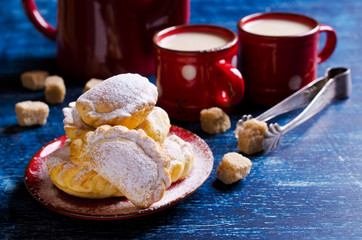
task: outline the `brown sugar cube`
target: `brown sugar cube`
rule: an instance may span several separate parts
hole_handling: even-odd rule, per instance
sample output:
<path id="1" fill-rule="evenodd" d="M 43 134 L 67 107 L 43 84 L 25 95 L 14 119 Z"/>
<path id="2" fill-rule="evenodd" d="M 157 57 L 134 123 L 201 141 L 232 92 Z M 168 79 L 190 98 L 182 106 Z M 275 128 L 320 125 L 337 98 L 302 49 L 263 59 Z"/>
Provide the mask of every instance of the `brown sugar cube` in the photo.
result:
<path id="1" fill-rule="evenodd" d="M 236 182 L 246 177 L 250 172 L 251 167 L 252 165 L 251 161 L 247 158 L 238 153 L 234 152 L 232 152 L 224 155 L 216 171 L 217 177 L 220 180 L 225 184 L 231 184 Z"/>
<path id="2" fill-rule="evenodd" d="M 31 71 L 29 71 L 22 73 L 20 77 L 23 88 L 24 87 L 31 90 L 40 90 L 44 88 L 46 78 L 49 74 L 47 71 L 35 70 Z"/>
<path id="3" fill-rule="evenodd" d="M 85 85 L 83 91 L 83 93 L 87 91 L 97 85 L 104 80 L 93 78 L 91 78 Z"/>
<path id="4" fill-rule="evenodd" d="M 263 150 L 262 142 L 264 138 L 264 134 L 267 128 L 267 124 L 265 122 L 254 119 L 250 119 L 252 120 L 245 121 L 242 125 L 238 133 L 238 149 L 242 152 L 249 155 Z"/>
<path id="5" fill-rule="evenodd" d="M 231 125 L 229 116 L 221 109 L 217 107 L 213 107 L 208 109 L 204 109 L 200 112 L 200 116 L 201 126 L 202 130 L 210 134 L 216 134 L 224 132 L 229 129 Z"/>
<path id="6" fill-rule="evenodd" d="M 46 123 L 49 112 L 49 108 L 47 104 L 39 101 L 22 101 L 24 102 L 20 102 L 15 105 L 15 109 L 17 120 L 20 126 L 44 125 Z"/>
<path id="7" fill-rule="evenodd" d="M 45 98 L 47 102 L 51 104 L 55 104 L 62 103 L 64 99 L 66 91 L 65 85 L 63 80 L 61 77 L 54 75 L 55 76 L 50 76 L 46 78 L 45 87 Z"/>

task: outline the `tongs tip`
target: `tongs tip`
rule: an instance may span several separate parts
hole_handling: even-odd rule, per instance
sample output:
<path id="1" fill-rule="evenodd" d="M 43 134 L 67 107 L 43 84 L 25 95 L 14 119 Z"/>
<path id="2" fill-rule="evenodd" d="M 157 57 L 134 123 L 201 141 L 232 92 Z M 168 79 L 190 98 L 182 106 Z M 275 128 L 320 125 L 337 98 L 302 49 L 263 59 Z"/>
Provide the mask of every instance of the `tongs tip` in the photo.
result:
<path id="1" fill-rule="evenodd" d="M 303 112 L 285 126 L 280 126 L 278 123 L 270 124 L 265 132 L 263 142 L 262 140 L 262 145 L 266 153 L 273 151 L 277 146 L 282 135 L 283 135 L 288 131 L 309 119 L 320 111 L 334 99 L 345 99 L 350 96 L 352 85 L 351 77 L 349 68 L 340 67 L 336 68 L 328 68 L 324 77 L 315 80 L 315 81 L 301 89 L 295 93 L 272 108 L 257 117 L 258 121 L 267 121 L 283 113 L 308 105 Z M 253 118 L 252 115 L 244 115 L 237 123 L 234 133 L 236 138 L 238 138 L 239 132 L 244 122 Z"/>

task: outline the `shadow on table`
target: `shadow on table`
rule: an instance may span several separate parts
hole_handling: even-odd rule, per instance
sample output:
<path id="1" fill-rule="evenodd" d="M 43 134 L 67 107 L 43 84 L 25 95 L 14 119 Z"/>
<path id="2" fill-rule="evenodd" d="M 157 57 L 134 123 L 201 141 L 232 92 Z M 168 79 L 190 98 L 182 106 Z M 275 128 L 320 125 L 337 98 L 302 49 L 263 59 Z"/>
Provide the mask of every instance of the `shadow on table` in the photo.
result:
<path id="1" fill-rule="evenodd" d="M 5 87 L 11 87 L 11 85 L 16 86 L 18 80 L 20 83 L 20 76 L 23 72 L 31 70 L 45 70 L 52 74 L 57 74 L 56 63 L 55 57 L 51 57 L 37 58 L 32 58 L 0 58 L 0 63 L 2 67 L 0 70 L 0 80 L 2 83 L 6 82 Z"/>
<path id="2" fill-rule="evenodd" d="M 40 125 L 24 127 L 17 124 L 13 124 L 13 125 L 8 126 L 2 129 L 2 133 L 5 134 L 15 134 L 20 133 L 31 130 L 37 129 L 43 126 Z"/>
<path id="3" fill-rule="evenodd" d="M 235 190 L 236 188 L 241 189 L 244 187 L 244 184 L 242 180 L 236 182 L 232 184 L 225 184 L 221 181 L 218 179 L 217 179 L 212 183 L 212 187 L 221 192 L 227 193 Z"/>
<path id="4" fill-rule="evenodd" d="M 69 217 L 53 212 L 39 204 L 28 192 L 23 182 L 19 182 L 10 197 L 9 201 L 8 216 L 6 216 L 7 228 L 2 230 L 8 234 L 10 239 L 81 239 L 85 238 L 90 239 L 109 239 L 120 238 L 125 239 L 152 236 L 156 234 L 162 234 L 161 226 L 171 226 L 192 214 L 190 211 L 183 211 L 179 206 L 173 206 L 167 209 L 141 217 L 121 220 L 107 221 L 86 220 Z"/>
<path id="5" fill-rule="evenodd" d="M 4 92 L 5 93 L 15 90 L 20 93 L 25 92 L 25 93 L 32 92 L 38 92 L 23 88 L 21 84 L 20 77 L 22 73 L 26 71 L 37 70 L 41 70 L 48 71 L 50 75 L 57 75 L 62 76 L 64 80 L 67 87 L 78 86 L 84 86 L 84 81 L 81 81 L 73 77 L 65 76 L 58 70 L 55 57 L 31 58 L 23 58 L 5 59 L 0 57 L 0 66 L 2 66 L 0 69 L 0 82 L 1 84 L 0 93 Z M 39 91 L 42 92 L 42 90 Z"/>

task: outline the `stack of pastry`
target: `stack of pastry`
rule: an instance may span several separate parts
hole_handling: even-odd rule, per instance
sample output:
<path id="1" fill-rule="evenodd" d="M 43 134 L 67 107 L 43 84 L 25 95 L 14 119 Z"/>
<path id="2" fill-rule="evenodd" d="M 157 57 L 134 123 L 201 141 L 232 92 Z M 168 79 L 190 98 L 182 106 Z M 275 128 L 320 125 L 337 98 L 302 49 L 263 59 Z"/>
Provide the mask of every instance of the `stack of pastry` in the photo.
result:
<path id="1" fill-rule="evenodd" d="M 104 81 L 81 95 L 76 102 L 69 103 L 69 107 L 63 109 L 64 117 L 64 128 L 68 138 L 63 147 L 48 157 L 47 164 L 49 174 L 54 184 L 60 189 L 67 193 L 78 197 L 91 198 L 103 198 L 124 196 L 137 206 L 143 208 L 147 207 L 161 199 L 166 189 L 173 183 L 187 176 L 192 166 L 194 157 L 191 145 L 175 135 L 169 134 L 170 126 L 170 121 L 166 112 L 162 109 L 155 106 L 158 97 L 156 87 L 145 78 L 137 74 L 120 74 Z"/>

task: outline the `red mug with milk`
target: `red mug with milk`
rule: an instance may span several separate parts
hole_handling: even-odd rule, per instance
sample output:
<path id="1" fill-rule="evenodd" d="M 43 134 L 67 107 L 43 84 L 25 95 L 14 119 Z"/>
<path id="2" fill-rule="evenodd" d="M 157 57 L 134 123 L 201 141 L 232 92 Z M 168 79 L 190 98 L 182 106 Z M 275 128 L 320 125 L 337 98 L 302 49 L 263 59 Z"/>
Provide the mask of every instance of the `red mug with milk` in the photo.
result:
<path id="1" fill-rule="evenodd" d="M 229 29 L 218 26 L 201 24 L 202 25 L 183 25 L 171 27 L 158 32 L 154 37 L 155 56 L 156 66 L 156 82 L 159 95 L 158 104 L 168 112 L 169 116 L 173 119 L 187 121 L 198 121 L 200 117 L 200 110 L 216 106 L 228 111 L 234 106 L 241 101 L 244 93 L 244 84 L 242 76 L 236 67 L 237 63 L 237 35 Z"/>
<path id="2" fill-rule="evenodd" d="M 319 23 L 314 19 L 303 15 L 291 13 L 271 12 L 269 13 L 259 13 L 250 15 L 243 18 L 238 22 L 239 50 L 239 68 L 245 80 L 246 97 L 254 102 L 266 105 L 272 105 L 277 103 L 296 91 L 309 83 L 317 77 L 317 65 L 329 58 L 335 49 L 337 38 L 336 33 L 332 27 Z M 319 37 L 321 33 L 326 33 L 326 42 L 324 47 L 320 51 L 319 44 Z"/>
<path id="3" fill-rule="evenodd" d="M 122 0 L 58 0 L 57 21 L 56 28 L 50 25 L 41 15 L 33 0 L 22 0 L 23 7 L 31 21 L 40 32 L 57 43 L 57 64 L 61 73 L 67 76 L 84 80 L 94 77 L 103 79 L 119 73 L 130 72 L 139 73 L 143 75 L 149 75 L 154 73 L 153 43 L 152 38 L 155 32 L 170 26 L 188 23 L 190 15 L 190 0 L 132 0 L 128 1 Z"/>

